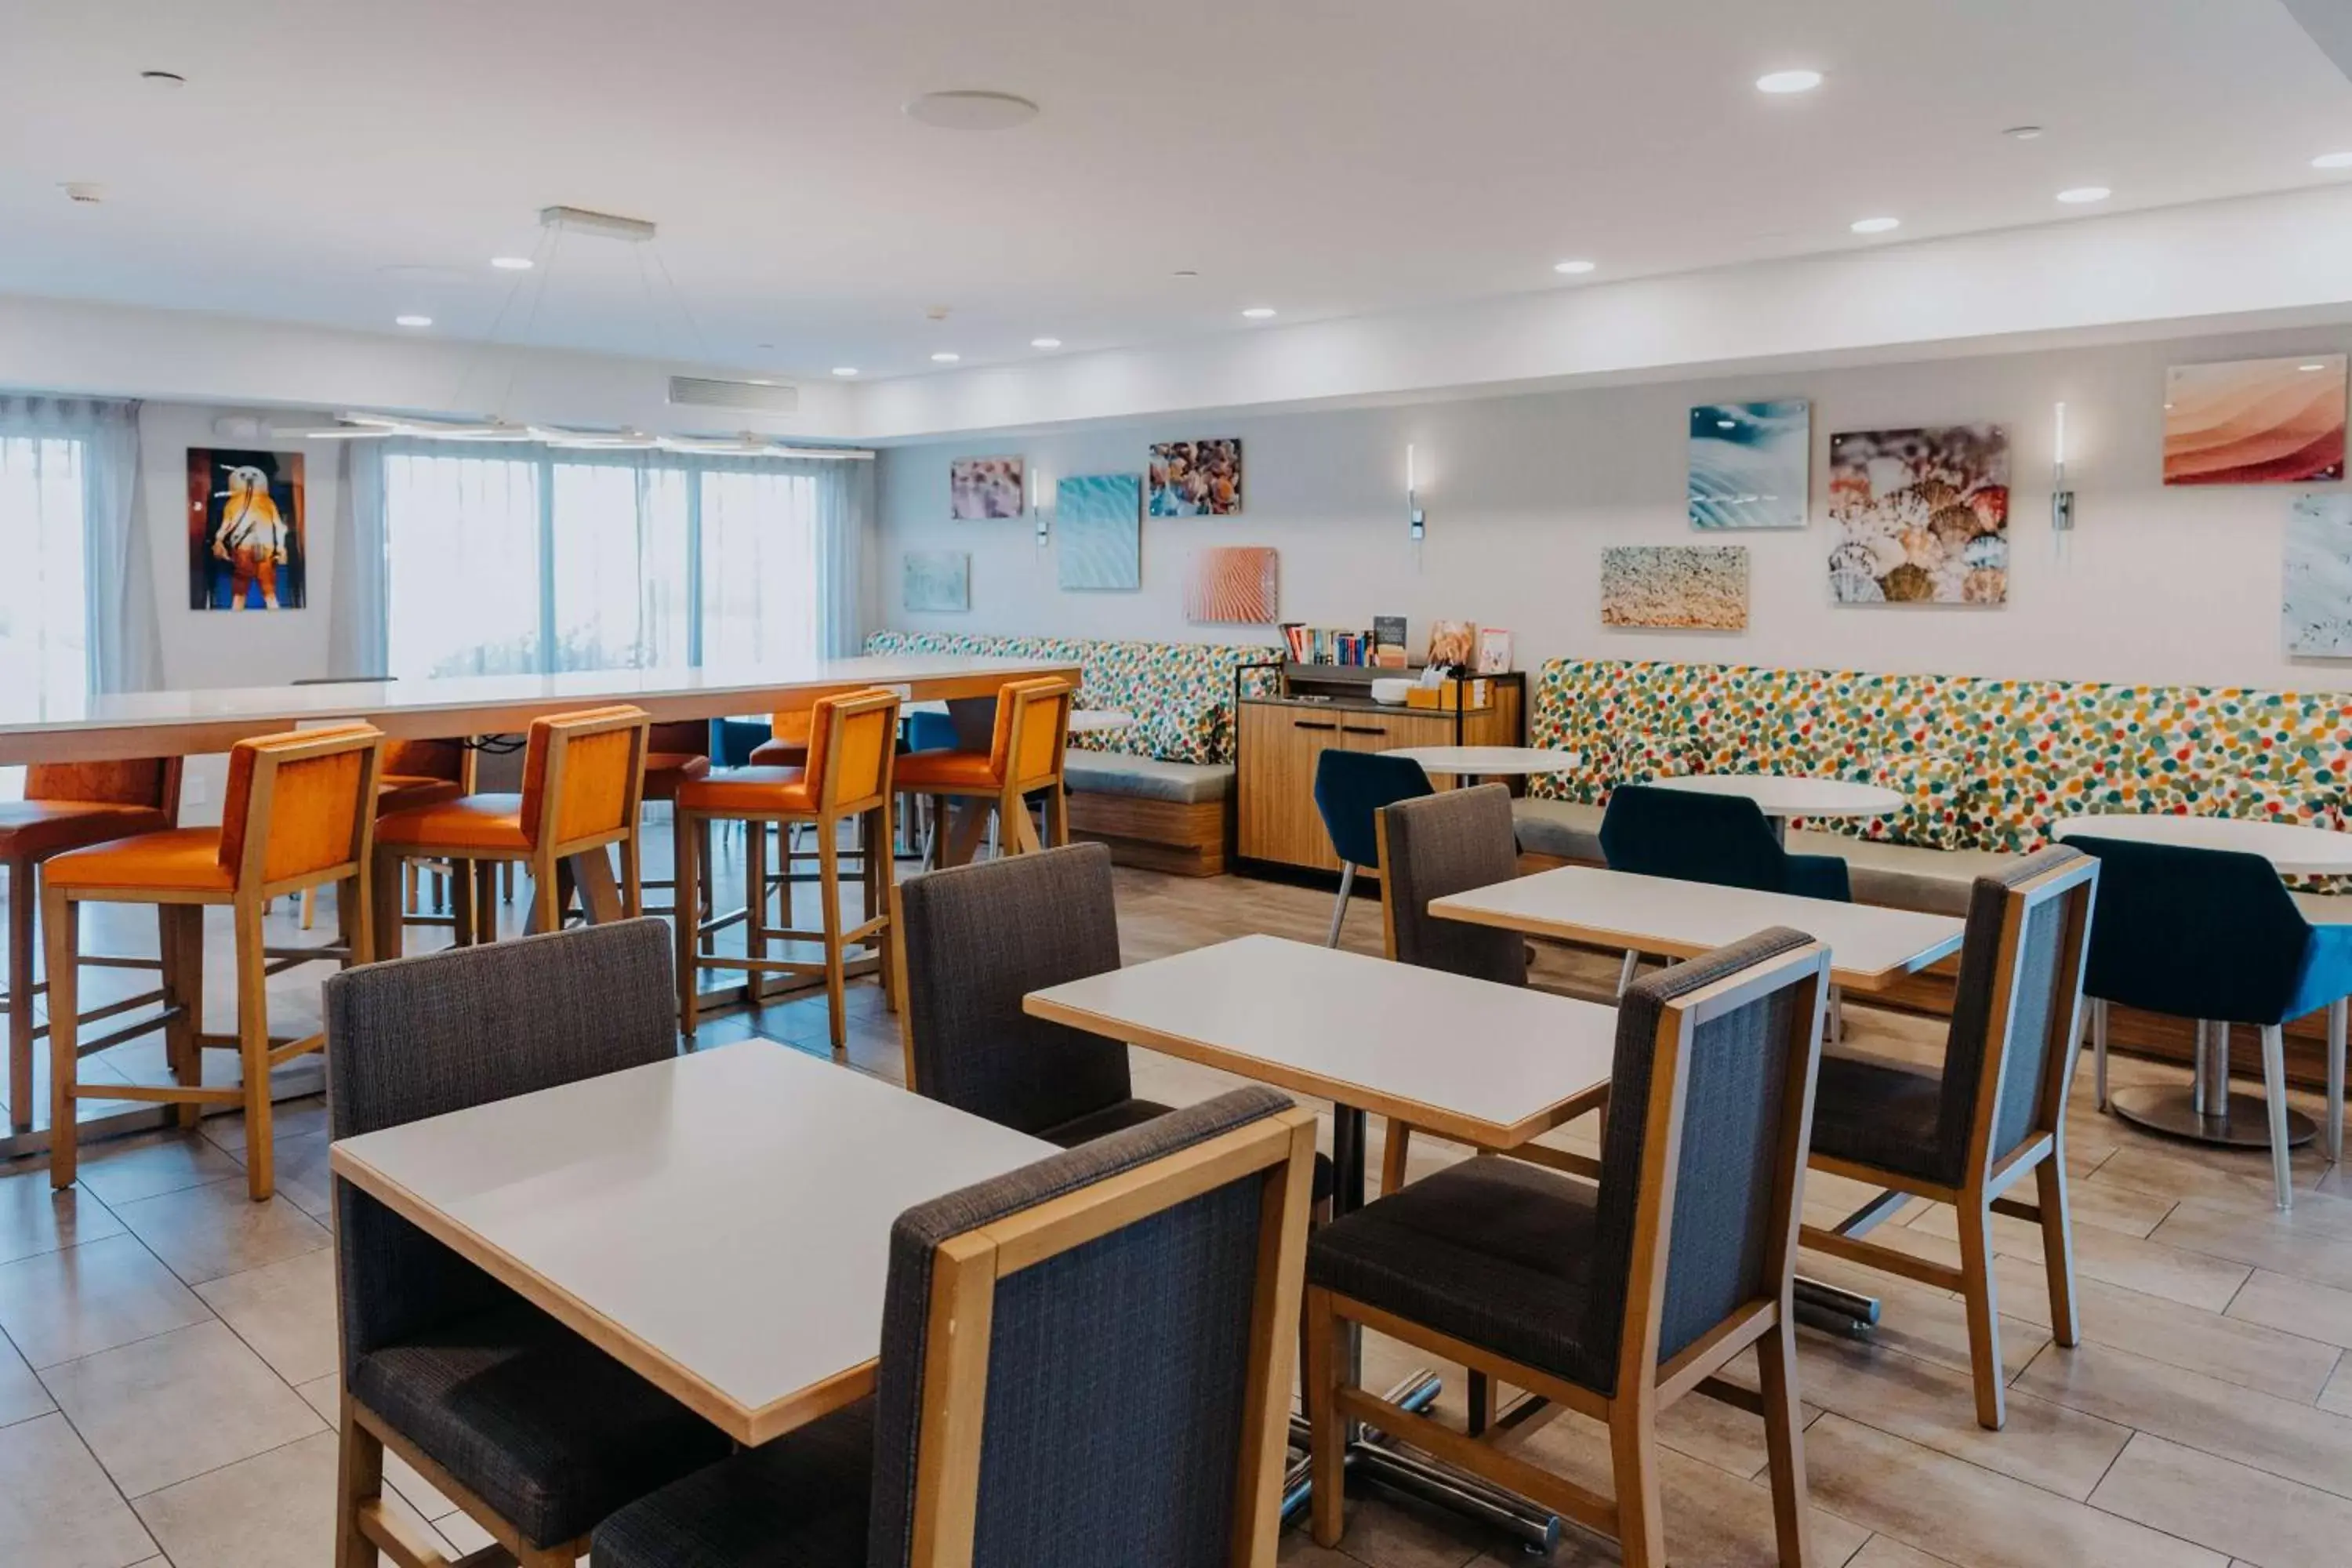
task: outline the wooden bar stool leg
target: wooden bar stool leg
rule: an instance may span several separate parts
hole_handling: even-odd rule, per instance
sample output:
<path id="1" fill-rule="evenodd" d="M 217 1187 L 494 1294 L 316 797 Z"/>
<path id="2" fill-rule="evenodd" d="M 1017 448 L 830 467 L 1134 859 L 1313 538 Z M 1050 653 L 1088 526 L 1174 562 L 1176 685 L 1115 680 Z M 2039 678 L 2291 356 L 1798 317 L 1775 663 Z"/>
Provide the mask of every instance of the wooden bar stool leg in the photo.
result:
<path id="1" fill-rule="evenodd" d="M 1788 1300 L 1783 1297 L 1781 1321 L 1756 1343 L 1767 1437 L 1769 1482 L 1772 1497 L 1779 1559 L 1784 1568 L 1796 1568 L 1811 1561 L 1807 1489 L 1803 1468 L 1801 1432 L 1804 1419 L 1797 1392 L 1795 1333 Z"/>
<path id="2" fill-rule="evenodd" d="M 202 1025 L 189 1005 L 188 947 L 184 916 L 193 910 L 200 915 L 199 907 L 160 903 L 156 907 L 163 1002 L 167 1013 L 164 1034 L 166 1061 L 174 1082 L 181 1087 L 195 1087 L 202 1083 L 201 1048 L 196 1039 Z M 195 1127 L 201 1107 L 185 1101 L 174 1107 L 175 1122 L 184 1129 Z"/>
<path id="3" fill-rule="evenodd" d="M 611 858 L 607 848 L 602 847 L 567 858 L 573 879 L 579 889 L 587 924 L 609 923 L 622 917 L 625 908 L 623 896 L 616 884 Z"/>
<path id="4" fill-rule="evenodd" d="M 1066 847 L 1069 843 L 1066 794 L 1062 783 L 1057 779 L 1051 787 L 1047 796 L 1047 814 L 1050 846 L 1056 847 Z"/>
<path id="5" fill-rule="evenodd" d="M 259 903 L 241 900 L 234 908 L 239 1043 L 246 1121 L 246 1156 L 249 1197 L 256 1202 L 267 1201 L 274 1191 L 274 1147 L 271 1125 L 269 1042 L 268 1026 L 265 941 Z"/>
<path id="6" fill-rule="evenodd" d="M 1667 1568 L 1664 1540 L 1662 1491 L 1654 1407 L 1636 1392 L 1629 1397 L 1622 1394 L 1612 1408 L 1610 1429 L 1621 1556 L 1624 1568 Z"/>
<path id="7" fill-rule="evenodd" d="M 44 919 L 47 964 L 51 1067 L 50 1100 L 50 1174 L 53 1189 L 71 1187 L 77 1178 L 78 1142 L 73 1092 L 78 1067 L 78 913 L 60 890 L 48 889 L 44 892 Z"/>
<path id="8" fill-rule="evenodd" d="M 34 1068 L 34 1000 L 36 985 L 35 938 L 37 910 L 35 862 L 20 856 L 6 860 L 8 908 L 7 954 L 8 1056 L 7 1102 L 12 1128 L 20 1132 L 33 1125 Z"/>
<path id="9" fill-rule="evenodd" d="M 368 892 L 369 883 L 368 869 L 362 861 L 359 874 L 336 885 L 338 908 L 345 912 L 341 920 L 343 943 L 346 949 L 342 968 L 373 962 L 374 932 Z"/>
<path id="10" fill-rule="evenodd" d="M 453 945 L 461 948 L 470 946 L 481 940 L 477 928 L 478 907 L 473 891 L 473 880 L 467 862 L 459 860 L 453 863 L 457 872 L 453 889 L 452 919 Z"/>
<path id="11" fill-rule="evenodd" d="M 845 984 L 837 820 L 821 819 L 818 825 L 817 847 L 820 872 L 818 894 L 823 936 L 824 970 L 832 1047 L 835 1056 L 845 1056 Z"/>
<path id="12" fill-rule="evenodd" d="M 709 841 L 708 825 L 681 810 L 676 821 L 675 880 L 677 964 L 681 1033 L 691 1042 L 697 1027 L 698 1013 L 698 921 L 694 914 L 702 874 L 701 862 Z"/>
<path id="13" fill-rule="evenodd" d="M 380 849 L 375 856 L 373 882 L 374 948 L 377 958 L 388 960 L 402 957 L 404 942 L 404 914 L 408 907 L 404 898 L 413 867 L 393 849 Z"/>
<path id="14" fill-rule="evenodd" d="M 625 918 L 634 919 L 641 917 L 644 911 L 641 842 L 638 831 L 632 826 L 616 847 L 621 876 L 622 911 Z"/>
<path id="15" fill-rule="evenodd" d="M 478 860 L 472 863 L 477 932 L 487 940 L 498 940 L 500 905 L 499 889 L 501 875 L 510 871 L 511 863 Z"/>
<path id="16" fill-rule="evenodd" d="M 1963 1290 L 1979 1426 L 1989 1430 L 2000 1430 L 2005 1423 L 2005 1387 L 1999 1342 L 1997 1294 L 1992 1269 L 1991 1213 L 1986 1197 L 1980 1189 L 1963 1192 L 1956 1207 L 1962 1262 Z"/>

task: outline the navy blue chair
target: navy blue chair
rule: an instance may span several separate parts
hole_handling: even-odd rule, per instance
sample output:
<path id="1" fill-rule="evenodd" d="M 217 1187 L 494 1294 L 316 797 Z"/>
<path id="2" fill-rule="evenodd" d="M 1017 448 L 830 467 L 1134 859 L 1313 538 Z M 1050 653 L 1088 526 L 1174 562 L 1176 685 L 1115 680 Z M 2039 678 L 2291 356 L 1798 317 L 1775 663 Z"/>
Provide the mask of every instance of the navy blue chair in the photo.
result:
<path id="1" fill-rule="evenodd" d="M 1336 856 L 1342 863 L 1341 879 L 1326 945 L 1338 947 L 1357 870 L 1361 866 L 1378 867 L 1381 861 L 1375 815 L 1388 805 L 1435 793 L 1422 765 L 1410 759 L 1334 748 L 1319 753 L 1313 794 Z"/>
<path id="2" fill-rule="evenodd" d="M 1789 854 L 1758 805 L 1748 798 L 1628 784 L 1612 790 L 1599 837 L 1610 868 L 1639 874 L 1851 902 L 1847 864 L 1839 857 Z"/>
<path id="3" fill-rule="evenodd" d="M 2114 1003 L 2197 1021 L 2197 1074 L 2184 1106 L 2179 1090 L 2147 1087 L 2115 1095 L 2117 1112 L 2145 1126 L 2216 1136 L 2226 1134 L 2230 1121 L 2228 1029 L 2233 1023 L 2259 1028 L 2277 1206 L 2291 1207 L 2290 1116 L 2285 1099 L 2283 1027 L 2286 1021 L 2326 1006 L 2328 1014 L 2327 1145 L 2331 1159 L 2342 1158 L 2347 997 L 2352 994 L 2352 925 L 2315 924 L 2305 917 L 2269 861 L 2257 855 L 2074 835 L 2066 842 L 2101 860 L 2100 917 L 2091 942 L 2084 992 L 2094 999 L 2093 1037 L 2099 1101 L 2107 1106 L 2105 1007 Z"/>

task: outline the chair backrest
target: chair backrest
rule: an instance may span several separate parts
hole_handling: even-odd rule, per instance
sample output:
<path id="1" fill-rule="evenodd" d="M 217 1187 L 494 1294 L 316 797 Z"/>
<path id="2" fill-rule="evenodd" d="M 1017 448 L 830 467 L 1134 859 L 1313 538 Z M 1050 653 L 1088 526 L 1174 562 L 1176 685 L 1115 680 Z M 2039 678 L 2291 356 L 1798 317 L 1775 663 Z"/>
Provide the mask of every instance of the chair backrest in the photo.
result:
<path id="1" fill-rule="evenodd" d="M 748 720 L 730 718 L 719 721 L 717 724 L 718 751 L 713 760 L 719 766 L 738 767 L 748 765 L 751 752 L 761 744 L 774 737 L 772 725 Z"/>
<path id="2" fill-rule="evenodd" d="M 894 1225 L 877 1392 L 874 1488 L 866 1563 L 894 1568 L 1027 1568 L 1115 1560 L 1129 1568 L 1217 1568 L 1274 1562 L 1314 1150 L 1312 1117 L 1276 1091 L 1253 1086 L 908 1210 Z"/>
<path id="3" fill-rule="evenodd" d="M 910 752 L 952 749 L 958 744 L 957 728 L 951 713 L 919 711 L 904 715 L 904 751 Z"/>
<path id="4" fill-rule="evenodd" d="M 873 810 L 888 796 L 895 762 L 900 700 L 894 691 L 879 688 L 820 699 L 811 709 L 805 777 L 815 781 L 818 809 L 831 814 Z"/>
<path id="5" fill-rule="evenodd" d="M 43 763 L 28 765 L 24 779 L 24 799 L 93 803 L 147 807 L 161 811 L 168 821 L 177 821 L 184 760 L 169 757 L 80 763 Z"/>
<path id="6" fill-rule="evenodd" d="M 2075 834 L 2067 844 L 2098 859 L 2101 871 L 2100 915 L 2091 939 L 2084 990 L 2093 997 L 2179 1017 L 2252 1024 L 2283 1023 L 2313 931 L 2270 862 L 2256 855 L 2121 840 Z"/>
<path id="7" fill-rule="evenodd" d="M 1313 796 L 1338 859 L 1362 868 L 1378 867 L 1380 850 L 1374 828 L 1375 813 L 1387 805 L 1434 793 L 1422 764 L 1411 759 L 1375 752 L 1355 752 L 1333 747 L 1318 754 Z"/>
<path id="8" fill-rule="evenodd" d="M 635 831 L 641 801 L 650 716 L 633 705 L 621 704 L 534 719 L 527 733 L 520 816 L 524 834 L 534 847 L 552 847 L 560 853 L 612 841 Z"/>
<path id="9" fill-rule="evenodd" d="M 807 745 L 812 732 L 813 709 L 789 711 L 781 711 L 772 714 L 770 740 L 787 744 Z"/>
<path id="10" fill-rule="evenodd" d="M 218 850 L 219 863 L 232 873 L 238 889 L 268 897 L 292 884 L 352 877 L 367 862 L 371 847 L 383 734 L 370 724 L 355 723 L 239 741 L 230 750 Z"/>
<path id="11" fill-rule="evenodd" d="M 676 998 L 667 924 L 651 918 L 588 927 L 364 966 L 331 975 L 323 985 L 330 1132 L 345 1138 L 670 1058 L 677 1049 Z M 344 1373 L 368 1351 L 509 1298 L 505 1289 L 368 1196 L 337 1179 L 333 1192 Z"/>
<path id="12" fill-rule="evenodd" d="M 1649 785 L 1626 784 L 1612 792 L 1599 835 L 1606 864 L 1614 870 L 1769 891 L 1787 890 L 1787 858 L 1758 805 L 1749 799 Z"/>
<path id="13" fill-rule="evenodd" d="M 2071 847 L 2053 847 L 2024 858 L 2000 874 L 1974 879 L 1948 1037 L 1936 1155 L 1937 1174 L 1954 1186 L 1969 1177 L 1971 1163 L 1986 1168 L 2034 1134 L 2056 1130 L 2079 1047 L 2078 1016 L 2101 863 Z"/>
<path id="14" fill-rule="evenodd" d="M 1637 981 L 1622 997 L 1602 1151 L 1592 1268 L 1591 1343 L 1614 1350 L 1618 1390 L 1638 1383 L 1742 1310 L 1765 1300 L 1789 1303 L 1830 963 L 1828 950 L 1801 932 L 1774 927 Z"/>
<path id="15" fill-rule="evenodd" d="M 1009 682 L 1000 689 L 991 746 L 992 769 L 1013 787 L 1025 791 L 1053 784 L 1063 777 L 1069 710 L 1076 690 L 1068 681 L 1057 677 L 1040 677 Z"/>
<path id="16" fill-rule="evenodd" d="M 1399 962 L 1511 984 L 1526 984 L 1526 939 L 1507 931 L 1432 917 L 1426 906 L 1435 899 L 1509 880 L 1517 874 L 1517 850 L 1509 795 L 1502 784 L 1488 784 L 1393 803 L 1374 813 L 1387 956 Z"/>
<path id="17" fill-rule="evenodd" d="M 706 720 L 656 722 L 649 725 L 647 745 L 649 752 L 707 757 L 711 751 L 711 724 Z"/>
<path id="18" fill-rule="evenodd" d="M 1100 843 L 1084 843 L 950 868 L 910 879 L 898 889 L 906 994 L 902 1016 L 908 1087 L 917 1092 L 1023 1131 L 1037 1132 L 1117 1104 L 1131 1097 L 1127 1047 L 1114 1041 L 1024 1014 L 1021 999 L 1031 991 L 1118 969 L 1120 953 L 1110 851 Z"/>
<path id="19" fill-rule="evenodd" d="M 469 794 L 475 789 L 476 750 L 460 740 L 394 740 L 386 742 L 382 770 L 386 776 L 439 779 L 458 784 L 461 790 Z"/>

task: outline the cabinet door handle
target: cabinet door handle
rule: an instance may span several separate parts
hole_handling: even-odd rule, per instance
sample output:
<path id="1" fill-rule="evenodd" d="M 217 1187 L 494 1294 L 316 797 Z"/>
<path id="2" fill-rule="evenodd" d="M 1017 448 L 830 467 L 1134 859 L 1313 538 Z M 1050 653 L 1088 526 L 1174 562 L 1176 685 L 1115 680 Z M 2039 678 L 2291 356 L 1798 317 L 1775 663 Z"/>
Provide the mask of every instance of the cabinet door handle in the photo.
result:
<path id="1" fill-rule="evenodd" d="M 1336 731 L 1339 727 L 1335 722 L 1324 721 L 1294 721 L 1294 728 L 1298 730 Z"/>
<path id="2" fill-rule="evenodd" d="M 1370 726 L 1342 726 L 1343 732 L 1350 734 L 1377 735 L 1386 736 L 1388 732 L 1384 727 Z"/>

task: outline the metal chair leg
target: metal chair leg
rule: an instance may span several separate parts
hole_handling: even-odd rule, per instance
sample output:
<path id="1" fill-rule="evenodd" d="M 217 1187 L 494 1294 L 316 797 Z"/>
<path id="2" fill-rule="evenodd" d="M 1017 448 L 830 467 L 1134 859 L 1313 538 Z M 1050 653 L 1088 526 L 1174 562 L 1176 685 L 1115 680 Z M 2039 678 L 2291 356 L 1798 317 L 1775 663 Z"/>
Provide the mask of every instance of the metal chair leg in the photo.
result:
<path id="1" fill-rule="evenodd" d="M 2342 1163 L 2346 1105 L 2347 1036 L 2348 999 L 2339 998 L 2327 1007 L 2326 1148 L 2331 1163 Z"/>
<path id="2" fill-rule="evenodd" d="M 1343 864 L 1341 878 L 1333 910 L 1326 943 L 1327 947 L 1337 948 L 1339 944 L 1357 868 L 1353 862 Z"/>
<path id="3" fill-rule="evenodd" d="M 2287 1115 L 2286 1087 L 2282 1026 L 2268 1026 L 2260 1030 L 2276 1205 L 2281 1211 L 2292 1210 L 2293 1202 L 2291 1155 Z"/>
<path id="4" fill-rule="evenodd" d="M 1624 954 L 1615 994 L 1622 996 L 1633 982 L 1637 975 L 1640 963 L 1640 953 L 1634 950 L 1628 950 Z"/>

